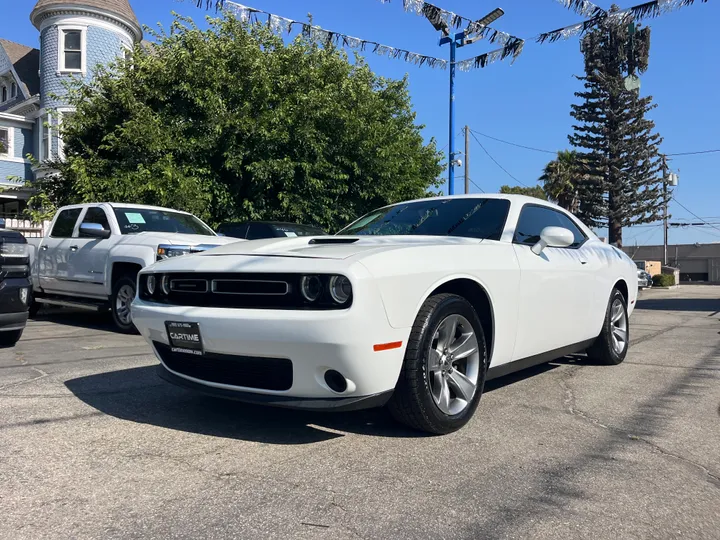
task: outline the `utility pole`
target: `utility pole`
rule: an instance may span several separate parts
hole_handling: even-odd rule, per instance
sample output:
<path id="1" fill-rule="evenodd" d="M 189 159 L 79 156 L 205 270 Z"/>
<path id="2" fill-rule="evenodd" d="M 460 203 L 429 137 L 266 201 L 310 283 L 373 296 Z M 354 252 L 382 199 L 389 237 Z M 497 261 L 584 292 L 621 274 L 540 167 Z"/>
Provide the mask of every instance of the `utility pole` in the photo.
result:
<path id="1" fill-rule="evenodd" d="M 678 186 L 678 174 L 670 172 L 667 163 L 667 156 L 663 153 L 662 158 L 663 189 L 664 205 L 663 227 L 664 231 L 664 256 L 663 263 L 666 267 L 668 264 L 668 257 L 667 253 L 668 245 L 668 216 L 669 218 L 668 206 L 669 202 L 668 197 L 668 186 Z M 677 264 L 677 256 L 676 258 L 675 264 Z"/>
<path id="2" fill-rule="evenodd" d="M 435 22 L 430 21 L 434 28 L 443 34 L 439 42 L 440 46 L 450 44 L 450 91 L 449 114 L 449 136 L 448 195 L 454 195 L 454 180 L 455 176 L 454 167 L 460 161 L 456 160 L 455 143 L 455 85 L 456 63 L 456 49 L 473 43 L 479 39 L 479 33 L 487 26 L 504 15 L 504 10 L 497 8 L 473 24 L 473 36 L 469 35 L 464 31 L 450 35 L 450 29 L 446 19 Z"/>
<path id="3" fill-rule="evenodd" d="M 663 184 L 664 211 L 663 222 L 664 242 L 663 243 L 664 248 L 663 267 L 668 265 L 667 251 L 668 245 L 668 200 L 667 196 L 668 192 L 668 181 L 669 181 L 666 155 L 663 154 L 662 158 Z"/>
<path id="4" fill-rule="evenodd" d="M 470 128 L 466 124 L 465 129 L 465 194 L 470 194 L 470 159 L 469 155 L 470 147 Z"/>

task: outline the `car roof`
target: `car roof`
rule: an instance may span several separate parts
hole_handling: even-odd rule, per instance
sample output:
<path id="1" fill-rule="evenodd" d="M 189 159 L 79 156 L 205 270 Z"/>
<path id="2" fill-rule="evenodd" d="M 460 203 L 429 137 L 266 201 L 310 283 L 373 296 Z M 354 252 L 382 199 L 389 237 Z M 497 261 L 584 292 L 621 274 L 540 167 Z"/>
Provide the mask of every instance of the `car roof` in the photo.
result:
<path id="1" fill-rule="evenodd" d="M 175 209 L 156 206 L 148 205 L 125 203 L 103 202 L 99 202 L 95 203 L 83 203 L 65 206 L 60 209 L 71 209 L 82 208 L 90 206 L 99 206 L 106 205 L 116 209 L 122 208 L 129 209 L 140 209 L 172 212 L 189 215 L 193 215 L 184 211 Z"/>
<path id="2" fill-rule="evenodd" d="M 230 226 L 236 226 L 254 224 L 264 224 L 273 225 L 292 226 L 307 227 L 312 228 L 321 229 L 319 226 L 299 223 L 291 222 L 276 221 L 262 220 L 249 220 L 247 221 L 225 222 L 220 225 L 223 226 L 225 225 Z"/>

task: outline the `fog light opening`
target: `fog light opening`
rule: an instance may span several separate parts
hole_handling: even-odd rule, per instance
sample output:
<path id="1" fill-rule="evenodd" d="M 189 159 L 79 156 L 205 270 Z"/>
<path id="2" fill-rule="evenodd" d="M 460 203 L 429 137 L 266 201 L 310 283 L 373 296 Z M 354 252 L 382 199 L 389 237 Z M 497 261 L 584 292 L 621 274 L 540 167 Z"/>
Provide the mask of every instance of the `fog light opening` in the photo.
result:
<path id="1" fill-rule="evenodd" d="M 335 370 L 327 370 L 324 375 L 324 379 L 329 388 L 335 392 L 339 393 L 343 393 L 347 388 L 347 382 L 344 376 Z"/>

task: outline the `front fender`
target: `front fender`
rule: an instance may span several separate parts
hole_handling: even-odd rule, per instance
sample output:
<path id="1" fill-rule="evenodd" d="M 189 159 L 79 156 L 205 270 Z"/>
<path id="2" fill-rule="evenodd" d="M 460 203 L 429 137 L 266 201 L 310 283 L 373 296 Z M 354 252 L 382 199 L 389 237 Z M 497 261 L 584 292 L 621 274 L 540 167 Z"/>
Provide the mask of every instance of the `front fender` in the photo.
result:
<path id="1" fill-rule="evenodd" d="M 119 245 L 114 247 L 109 251 L 107 264 L 105 270 L 105 286 L 108 297 L 112 292 L 112 273 L 114 265 L 119 263 L 136 264 L 143 268 L 155 263 L 156 255 L 156 248 L 148 246 L 128 245 Z"/>

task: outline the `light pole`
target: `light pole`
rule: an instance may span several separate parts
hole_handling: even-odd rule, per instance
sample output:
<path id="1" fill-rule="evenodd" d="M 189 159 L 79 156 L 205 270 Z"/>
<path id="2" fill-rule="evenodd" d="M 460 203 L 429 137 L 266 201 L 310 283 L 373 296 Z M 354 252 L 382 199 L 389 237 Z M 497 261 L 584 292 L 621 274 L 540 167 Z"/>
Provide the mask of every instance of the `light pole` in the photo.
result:
<path id="1" fill-rule="evenodd" d="M 443 36 L 439 41 L 439 45 L 442 46 L 446 44 L 450 44 L 450 89 L 449 112 L 449 153 L 448 176 L 448 191 L 449 195 L 454 195 L 454 166 L 462 164 L 456 159 L 455 144 L 455 84 L 456 62 L 456 49 L 473 43 L 475 40 L 464 31 L 455 33 L 452 37 L 446 20 L 439 20 L 441 21 L 431 23 L 435 29 L 442 32 Z M 473 23 L 473 34 L 479 33 L 487 26 L 504 15 L 504 10 L 497 8 L 484 17 Z"/>

